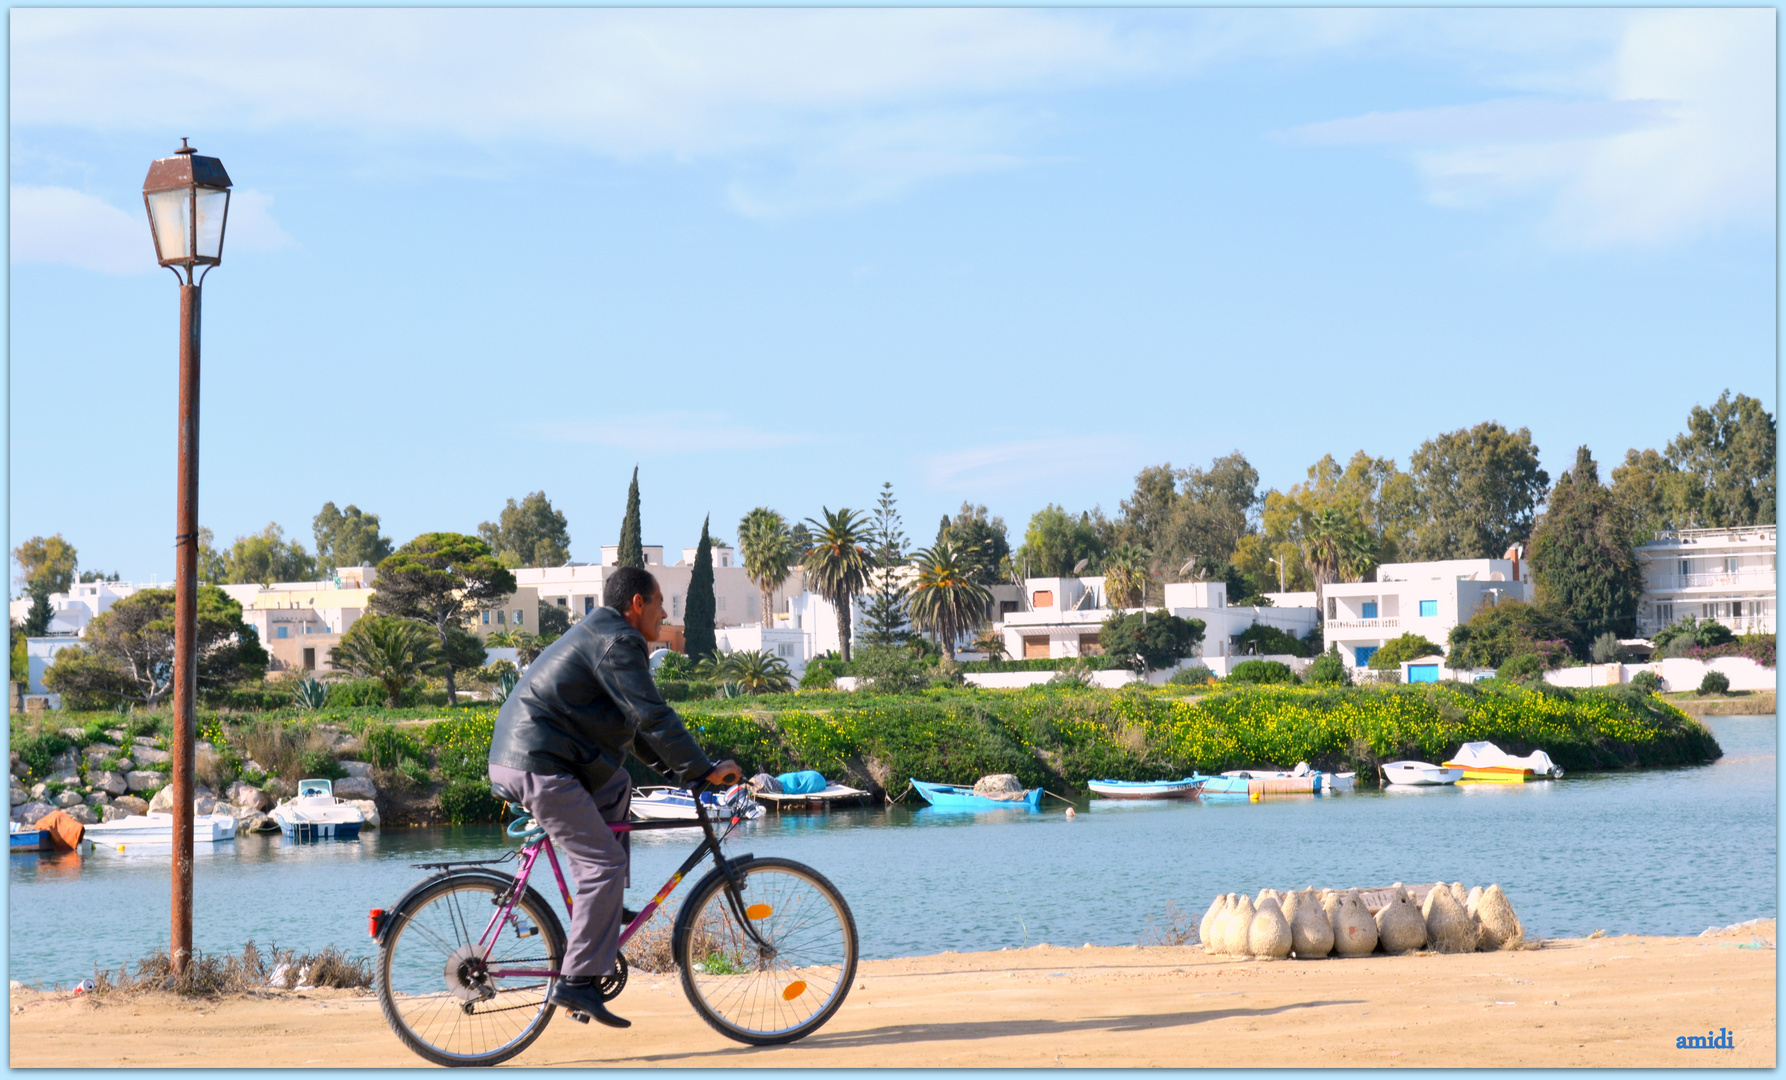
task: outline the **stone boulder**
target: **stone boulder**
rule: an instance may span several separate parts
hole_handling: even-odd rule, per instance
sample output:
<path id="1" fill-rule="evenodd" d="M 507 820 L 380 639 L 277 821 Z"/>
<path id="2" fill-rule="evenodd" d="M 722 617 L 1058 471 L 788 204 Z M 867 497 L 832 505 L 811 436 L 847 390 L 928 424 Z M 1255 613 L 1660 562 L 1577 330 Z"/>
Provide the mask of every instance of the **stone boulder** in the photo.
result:
<path id="1" fill-rule="evenodd" d="M 368 778 L 372 776 L 373 766 L 366 762 L 349 760 L 342 760 L 337 763 L 346 773 L 348 777 L 359 778 Z"/>
<path id="2" fill-rule="evenodd" d="M 221 804 L 213 796 L 194 796 L 194 811 L 196 815 L 205 816 L 218 812 Z"/>
<path id="3" fill-rule="evenodd" d="M 295 794 L 295 786 L 279 777 L 274 777 L 267 781 L 263 789 L 270 796 L 276 800 L 282 799 Z"/>
<path id="4" fill-rule="evenodd" d="M 85 805 L 77 805 L 65 809 L 65 813 L 74 820 L 84 825 L 97 824 L 100 820 L 99 814 L 92 808 Z"/>
<path id="5" fill-rule="evenodd" d="M 166 751 L 156 749 L 152 747 L 144 747 L 140 746 L 133 749 L 132 755 L 138 765 L 163 763 L 171 761 L 171 754 Z"/>
<path id="6" fill-rule="evenodd" d="M 129 757 L 123 757 L 118 759 L 116 769 L 119 773 L 128 773 L 136 768 L 136 763 Z"/>
<path id="7" fill-rule="evenodd" d="M 369 799 L 354 799 L 345 801 L 361 810 L 365 817 L 364 828 L 376 829 L 380 827 L 380 819 L 376 802 Z"/>
<path id="8" fill-rule="evenodd" d="M 20 777 L 26 774 L 28 767 L 22 761 L 17 751 L 10 751 L 11 763 L 10 774 L 15 777 Z"/>
<path id="9" fill-rule="evenodd" d="M 377 792 L 376 786 L 370 778 L 350 776 L 333 782 L 333 792 L 336 797 L 349 801 L 375 799 Z"/>
<path id="10" fill-rule="evenodd" d="M 251 758 L 246 760 L 242 763 L 241 770 L 244 774 L 251 773 L 259 773 L 263 775 L 267 772 L 260 764 Z"/>
<path id="11" fill-rule="evenodd" d="M 130 815 L 128 811 L 122 808 L 116 803 L 105 805 L 101 810 L 100 818 L 102 823 L 107 823 L 120 820 Z"/>
<path id="12" fill-rule="evenodd" d="M 133 746 L 145 746 L 153 748 L 157 745 L 157 740 L 152 737 L 146 736 L 138 736 L 133 739 Z"/>
<path id="13" fill-rule="evenodd" d="M 273 802 L 266 792 L 243 782 L 238 781 L 231 784 L 227 792 L 228 799 L 238 807 L 254 811 L 265 811 L 271 809 Z"/>
<path id="14" fill-rule="evenodd" d="M 147 801 L 137 796 L 131 795 L 114 798 L 110 805 L 121 810 L 124 814 L 141 816 L 148 813 L 149 805 Z"/>
<path id="15" fill-rule="evenodd" d="M 168 775 L 160 772 L 145 770 L 132 770 L 124 775 L 128 791 L 133 794 L 141 792 L 152 792 L 166 784 Z"/>
<path id="16" fill-rule="evenodd" d="M 47 790 L 48 786 L 47 782 L 40 781 L 32 785 L 29 789 L 30 797 L 34 800 L 47 800 Z"/>
<path id="17" fill-rule="evenodd" d="M 125 737 L 125 732 L 121 729 L 105 729 L 104 734 L 114 742 L 121 745 Z"/>
<path id="18" fill-rule="evenodd" d="M 23 804 L 13 810 L 13 819 L 28 825 L 34 824 L 40 819 L 55 811 L 56 808 L 47 802 L 34 801 Z"/>
<path id="19" fill-rule="evenodd" d="M 148 804 L 149 813 L 171 813 L 173 802 L 173 786 L 169 784 L 155 792 Z"/>
<path id="20" fill-rule="evenodd" d="M 82 728 L 69 727 L 60 728 L 58 733 L 67 738 L 77 740 L 83 738 L 85 733 Z"/>
<path id="21" fill-rule="evenodd" d="M 30 801 L 30 794 L 20 785 L 15 781 L 10 786 L 11 800 L 10 805 L 15 807 Z"/>
<path id="22" fill-rule="evenodd" d="M 50 770 L 52 774 L 78 774 L 79 764 L 79 756 L 76 751 L 70 749 L 57 754 L 51 760 Z"/>
<path id="23" fill-rule="evenodd" d="M 120 746 L 103 743 L 94 743 L 84 747 L 82 753 L 91 760 L 102 760 L 118 756 L 121 750 Z"/>
<path id="24" fill-rule="evenodd" d="M 243 831 L 259 833 L 280 831 L 280 825 L 270 816 L 263 813 L 256 813 L 249 819 L 239 822 L 238 831 Z"/>
<path id="25" fill-rule="evenodd" d="M 87 795 L 85 800 L 87 805 L 96 806 L 103 806 L 108 804 L 111 800 L 109 795 L 103 791 L 96 791 Z"/>
<path id="26" fill-rule="evenodd" d="M 81 805 L 83 801 L 81 793 L 71 790 L 64 790 L 51 801 L 59 808 L 65 809 Z"/>
<path id="27" fill-rule="evenodd" d="M 107 771 L 96 774 L 90 774 L 90 783 L 96 789 L 104 791 L 107 795 L 116 796 L 124 794 L 130 789 L 124 776 L 116 772 Z"/>

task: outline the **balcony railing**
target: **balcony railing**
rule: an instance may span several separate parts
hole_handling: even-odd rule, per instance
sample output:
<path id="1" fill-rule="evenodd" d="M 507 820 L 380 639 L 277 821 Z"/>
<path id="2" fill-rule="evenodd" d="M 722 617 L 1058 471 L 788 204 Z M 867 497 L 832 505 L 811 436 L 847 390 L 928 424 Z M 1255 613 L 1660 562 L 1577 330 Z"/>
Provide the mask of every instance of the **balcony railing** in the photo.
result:
<path id="1" fill-rule="evenodd" d="M 1327 619 L 1324 625 L 1330 630 L 1340 630 L 1396 628 L 1399 624 L 1399 618 L 1355 619 L 1336 619 Z"/>
<path id="2" fill-rule="evenodd" d="M 1771 593 L 1775 589 L 1776 575 L 1772 568 L 1758 567 L 1753 570 L 1743 570 L 1736 573 L 1724 573 L 1676 574 L 1656 575 L 1649 580 L 1647 592 L 1659 592 L 1679 589 L 1715 587 L 1767 592 Z"/>

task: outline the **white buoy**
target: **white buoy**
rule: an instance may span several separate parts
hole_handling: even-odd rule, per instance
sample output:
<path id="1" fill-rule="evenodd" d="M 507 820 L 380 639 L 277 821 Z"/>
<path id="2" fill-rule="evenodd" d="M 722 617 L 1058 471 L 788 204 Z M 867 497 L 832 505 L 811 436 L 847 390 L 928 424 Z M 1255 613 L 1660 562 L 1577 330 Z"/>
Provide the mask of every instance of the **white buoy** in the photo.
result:
<path id="1" fill-rule="evenodd" d="M 1070 820 L 1076 818 L 1076 812 L 1074 808 L 1068 807 L 1065 814 L 1066 818 Z"/>

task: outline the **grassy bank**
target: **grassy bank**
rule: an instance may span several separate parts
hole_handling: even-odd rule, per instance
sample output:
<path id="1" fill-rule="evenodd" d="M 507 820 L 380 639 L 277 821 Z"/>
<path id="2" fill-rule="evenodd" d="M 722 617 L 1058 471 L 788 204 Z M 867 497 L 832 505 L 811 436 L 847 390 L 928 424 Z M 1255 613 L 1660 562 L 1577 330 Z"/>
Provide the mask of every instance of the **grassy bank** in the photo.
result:
<path id="1" fill-rule="evenodd" d="M 1693 716 L 1722 715 L 1771 715 L 1777 712 L 1777 696 L 1775 691 L 1734 691 L 1726 694 L 1700 695 L 1694 692 L 1663 695 L 1668 703 Z"/>
<path id="2" fill-rule="evenodd" d="M 1017 691 L 940 689 L 905 695 L 805 693 L 682 703 L 683 717 L 713 757 L 735 757 L 749 773 L 816 769 L 833 780 L 898 793 L 910 778 L 966 784 L 987 773 L 1008 773 L 1063 794 L 1080 791 L 1088 778 L 1152 779 L 1251 767 L 1287 768 L 1302 760 L 1320 769 L 1357 772 L 1362 786 L 1375 785 L 1379 763 L 1405 758 L 1440 762 L 1468 741 L 1489 740 L 1517 755 L 1541 748 L 1570 772 L 1691 764 L 1716 759 L 1722 752 L 1703 724 L 1661 698 L 1627 687 L 1575 690 L 1497 682 L 1356 688 L 1252 687 L 1188 695 L 1165 689 L 1100 690 L 1041 687 Z M 206 714 L 200 733 L 218 751 L 201 777 L 218 789 L 235 779 L 258 780 L 240 769 L 251 759 L 285 781 L 331 772 L 334 759 L 359 759 L 374 765 L 381 809 L 389 821 L 492 821 L 500 809 L 483 778 L 495 710 L 485 705 L 451 710 L 337 709 L 318 713 Z M 58 729 L 118 727 L 118 714 L 53 714 L 28 725 L 14 717 L 13 744 L 35 768 L 78 739 Z M 130 716 L 127 728 L 166 736 L 165 716 Z"/>

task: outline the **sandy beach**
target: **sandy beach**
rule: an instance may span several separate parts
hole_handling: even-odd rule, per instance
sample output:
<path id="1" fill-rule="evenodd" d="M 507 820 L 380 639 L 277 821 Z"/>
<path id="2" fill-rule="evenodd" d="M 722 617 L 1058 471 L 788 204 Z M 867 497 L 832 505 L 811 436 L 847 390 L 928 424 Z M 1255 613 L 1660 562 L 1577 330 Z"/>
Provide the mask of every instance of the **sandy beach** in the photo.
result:
<path id="1" fill-rule="evenodd" d="M 1775 1065 L 1775 950 L 1754 943 L 1775 941 L 1772 921 L 1708 938 L 1612 937 L 1549 941 L 1536 950 L 1298 962 L 1221 959 L 1191 947 L 1037 948 L 865 962 L 846 1005 L 824 1030 L 791 1047 L 749 1048 L 718 1037 L 690 1009 L 674 976 L 637 974 L 614 1008 L 635 1023 L 625 1032 L 580 1025 L 559 1016 L 513 1066 L 801 1067 L 1464 1066 L 1769 1067 Z M 369 992 L 299 991 L 210 1002 L 151 995 L 99 999 L 25 989 L 12 992 L 12 1067 L 189 1067 L 300 1066 L 407 1067 L 425 1064 L 395 1040 Z M 1733 1050 L 1676 1049 L 1676 1038 L 1724 1028 L 1733 1033 Z"/>

